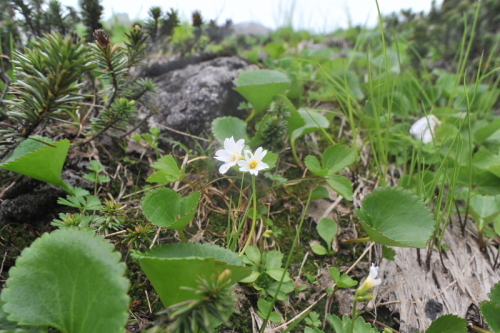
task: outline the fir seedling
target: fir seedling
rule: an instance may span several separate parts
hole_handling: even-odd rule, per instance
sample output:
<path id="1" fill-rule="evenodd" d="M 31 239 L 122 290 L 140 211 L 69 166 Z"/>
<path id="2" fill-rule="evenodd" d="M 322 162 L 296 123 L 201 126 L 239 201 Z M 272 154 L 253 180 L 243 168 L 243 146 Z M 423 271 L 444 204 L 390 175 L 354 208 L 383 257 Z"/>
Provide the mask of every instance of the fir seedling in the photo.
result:
<path id="1" fill-rule="evenodd" d="M 103 28 L 102 24 L 100 23 L 104 8 L 101 4 L 101 0 L 80 0 L 79 4 L 81 8 L 82 21 L 86 29 L 86 42 L 92 42 L 94 35 L 95 31 Z"/>

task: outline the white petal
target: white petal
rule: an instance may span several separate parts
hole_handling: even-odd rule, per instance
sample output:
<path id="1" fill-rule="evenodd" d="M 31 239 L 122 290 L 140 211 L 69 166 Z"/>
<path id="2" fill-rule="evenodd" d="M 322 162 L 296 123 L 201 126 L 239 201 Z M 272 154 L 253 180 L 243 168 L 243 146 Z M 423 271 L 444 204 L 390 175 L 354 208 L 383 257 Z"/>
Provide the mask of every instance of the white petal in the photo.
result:
<path id="1" fill-rule="evenodd" d="M 378 275 L 379 267 L 374 265 L 373 263 L 372 266 L 370 268 L 370 272 L 368 278 L 369 279 L 376 279 Z"/>

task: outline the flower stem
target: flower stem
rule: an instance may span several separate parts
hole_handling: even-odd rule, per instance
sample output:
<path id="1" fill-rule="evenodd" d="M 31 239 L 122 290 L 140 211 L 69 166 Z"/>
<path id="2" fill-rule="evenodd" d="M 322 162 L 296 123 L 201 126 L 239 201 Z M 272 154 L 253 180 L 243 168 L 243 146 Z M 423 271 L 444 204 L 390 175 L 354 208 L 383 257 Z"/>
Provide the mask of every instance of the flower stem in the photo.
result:
<path id="1" fill-rule="evenodd" d="M 239 256 L 243 256 L 245 254 L 246 250 L 250 244 L 253 237 L 255 233 L 255 230 L 257 218 L 257 197 L 255 181 L 255 177 L 256 176 L 252 175 L 252 186 L 253 210 L 252 223 L 250 232 L 247 240 L 242 250 L 239 254 Z"/>
<path id="2" fill-rule="evenodd" d="M 186 237 L 183 229 L 179 229 L 178 231 L 180 238 L 183 243 L 186 243 L 187 242 L 187 238 Z"/>
<path id="3" fill-rule="evenodd" d="M 349 239 L 342 241 L 343 244 L 356 243 L 366 242 L 370 241 L 370 237 L 363 237 L 361 238 L 357 238 Z"/>
<path id="4" fill-rule="evenodd" d="M 356 310 L 357 306 L 357 302 L 355 298 L 354 297 L 352 313 L 351 318 L 351 326 L 350 333 L 354 333 L 355 321 L 357 317 L 357 312 Z"/>

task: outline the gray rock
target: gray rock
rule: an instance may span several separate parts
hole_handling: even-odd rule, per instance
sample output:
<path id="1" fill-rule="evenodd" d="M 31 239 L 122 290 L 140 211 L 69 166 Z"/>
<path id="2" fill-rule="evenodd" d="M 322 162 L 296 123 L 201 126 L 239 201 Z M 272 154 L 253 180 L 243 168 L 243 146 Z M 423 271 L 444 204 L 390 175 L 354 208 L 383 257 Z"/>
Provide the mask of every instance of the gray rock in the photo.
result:
<path id="1" fill-rule="evenodd" d="M 233 31 L 234 35 L 259 36 L 268 36 L 272 31 L 272 30 L 259 23 L 255 22 L 241 22 L 243 23 L 234 24 L 233 27 Z"/>
<path id="2" fill-rule="evenodd" d="M 10 223 L 21 223 L 36 224 L 42 222 L 46 223 L 57 217 L 53 212 L 60 210 L 60 206 L 56 203 L 59 197 L 66 197 L 68 194 L 59 187 L 26 177 L 21 177 L 15 184 L 2 194 L 0 198 L 0 226 Z M 62 176 L 63 180 L 75 187 L 81 187 L 91 191 L 93 187 L 93 183 L 79 176 L 72 170 L 65 170 Z"/>
<path id="3" fill-rule="evenodd" d="M 210 134 L 212 121 L 216 118 L 224 116 L 234 116 L 242 118 L 247 116 L 237 109 L 240 102 L 244 101 L 243 97 L 234 90 L 234 81 L 243 70 L 257 69 L 256 65 L 251 65 L 245 60 L 239 57 L 234 56 L 230 57 L 221 57 L 195 64 L 188 65 L 184 68 L 169 71 L 153 77 L 158 89 L 158 93 L 156 97 L 156 103 L 161 107 L 161 113 L 153 116 L 148 120 L 149 127 L 159 127 L 163 125 L 181 132 L 196 135 L 201 135 L 205 132 Z M 186 136 L 180 135 L 173 132 L 162 131 L 162 136 L 167 136 L 174 140 L 178 140 L 190 145 L 194 142 Z"/>

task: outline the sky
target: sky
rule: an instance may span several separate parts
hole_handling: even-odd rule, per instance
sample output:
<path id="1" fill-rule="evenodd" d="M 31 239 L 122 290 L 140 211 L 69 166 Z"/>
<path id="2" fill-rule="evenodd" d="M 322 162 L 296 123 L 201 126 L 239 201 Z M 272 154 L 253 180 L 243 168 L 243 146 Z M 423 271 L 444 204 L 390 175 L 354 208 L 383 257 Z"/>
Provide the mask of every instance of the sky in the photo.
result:
<path id="1" fill-rule="evenodd" d="M 199 10 L 206 21 L 213 19 L 222 24 L 228 19 L 232 19 L 234 24 L 248 21 L 259 22 L 265 26 L 272 29 L 283 25 L 293 11 L 293 27 L 301 28 L 324 33 L 348 26 L 349 18 L 354 25 L 361 25 L 374 26 L 377 22 L 377 8 L 375 0 L 180 0 L 102 0 L 101 2 L 105 9 L 104 17 L 106 21 L 113 13 L 128 13 L 131 20 L 148 18 L 148 9 L 153 6 L 159 6 L 166 10 L 172 7 L 178 10 L 182 19 L 190 20 L 191 13 L 195 10 Z M 429 12 L 432 0 L 378 0 L 382 14 L 387 14 L 410 8 L 415 12 L 423 11 Z M 77 7 L 78 0 L 60 0 L 62 4 Z M 443 0 L 436 0 L 437 5 Z"/>

